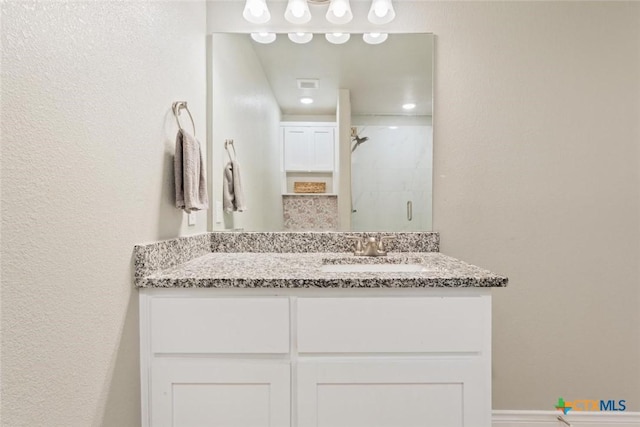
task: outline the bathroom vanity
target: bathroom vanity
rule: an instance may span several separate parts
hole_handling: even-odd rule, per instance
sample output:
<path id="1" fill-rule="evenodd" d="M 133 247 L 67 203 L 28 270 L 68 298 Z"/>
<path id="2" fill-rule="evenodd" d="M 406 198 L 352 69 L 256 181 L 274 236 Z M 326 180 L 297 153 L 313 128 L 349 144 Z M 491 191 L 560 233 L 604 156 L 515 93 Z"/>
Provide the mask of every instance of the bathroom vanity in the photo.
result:
<path id="1" fill-rule="evenodd" d="M 136 284 L 140 289 L 142 423 L 146 426 L 281 426 L 356 427 L 433 425 L 440 426 L 491 426 L 491 288 L 506 286 L 508 279 L 438 253 L 437 233 L 397 233 L 397 240 L 388 244 L 388 257 L 356 257 L 348 251 L 351 244 L 344 237 L 346 233 L 211 233 L 136 247 Z"/>

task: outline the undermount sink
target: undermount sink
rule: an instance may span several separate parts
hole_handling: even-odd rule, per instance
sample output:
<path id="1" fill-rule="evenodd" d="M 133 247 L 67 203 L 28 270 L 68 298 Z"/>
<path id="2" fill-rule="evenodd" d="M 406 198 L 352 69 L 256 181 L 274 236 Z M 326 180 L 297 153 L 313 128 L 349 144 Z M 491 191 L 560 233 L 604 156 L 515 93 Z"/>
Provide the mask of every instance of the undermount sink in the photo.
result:
<path id="1" fill-rule="evenodd" d="M 375 264 L 371 263 L 372 264 L 326 264 L 321 266 L 320 269 L 323 272 L 423 272 L 430 270 L 423 265 L 419 264 L 384 263 L 379 263 Z"/>

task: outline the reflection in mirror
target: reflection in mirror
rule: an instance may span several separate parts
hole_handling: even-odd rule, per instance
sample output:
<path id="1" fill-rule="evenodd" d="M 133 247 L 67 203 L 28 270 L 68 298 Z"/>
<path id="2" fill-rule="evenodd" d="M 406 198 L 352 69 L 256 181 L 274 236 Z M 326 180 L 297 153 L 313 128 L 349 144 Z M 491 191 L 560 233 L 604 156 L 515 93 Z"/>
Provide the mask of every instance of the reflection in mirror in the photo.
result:
<path id="1" fill-rule="evenodd" d="M 393 231 L 426 231 L 431 229 L 432 161 L 432 100 L 433 36 L 429 34 L 390 34 L 384 43 L 371 45 L 364 42 L 362 35 L 353 34 L 345 44 L 332 44 L 321 34 L 316 34 L 308 44 L 292 43 L 286 34 L 280 34 L 269 44 L 258 43 L 247 34 L 217 34 L 210 38 L 210 144 L 208 149 L 211 166 L 210 178 L 215 208 L 211 210 L 212 230 L 239 229 L 251 231 L 316 230 Z M 223 183 L 223 172 L 232 157 L 224 149 L 224 140 L 233 139 L 237 162 L 231 165 L 239 172 L 247 208 L 244 212 L 223 211 Z"/>

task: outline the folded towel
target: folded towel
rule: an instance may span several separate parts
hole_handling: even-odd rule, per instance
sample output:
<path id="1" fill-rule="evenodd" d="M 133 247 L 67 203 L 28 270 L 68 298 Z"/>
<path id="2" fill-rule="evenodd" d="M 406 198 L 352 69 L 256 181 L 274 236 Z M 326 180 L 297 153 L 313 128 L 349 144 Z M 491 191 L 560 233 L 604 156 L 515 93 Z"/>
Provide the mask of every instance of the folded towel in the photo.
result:
<path id="1" fill-rule="evenodd" d="M 193 136 L 179 129 L 176 139 L 176 145 L 174 163 L 175 184 L 176 192 L 176 207 L 183 209 L 188 213 L 198 210 L 202 210 L 209 209 L 206 178 L 206 169 L 199 142 Z"/>
<path id="2" fill-rule="evenodd" d="M 233 160 L 233 161 L 228 162 L 223 171 L 223 207 L 225 212 L 229 213 L 235 211 L 245 211 L 246 207 L 240 175 L 239 165 L 237 161 Z"/>

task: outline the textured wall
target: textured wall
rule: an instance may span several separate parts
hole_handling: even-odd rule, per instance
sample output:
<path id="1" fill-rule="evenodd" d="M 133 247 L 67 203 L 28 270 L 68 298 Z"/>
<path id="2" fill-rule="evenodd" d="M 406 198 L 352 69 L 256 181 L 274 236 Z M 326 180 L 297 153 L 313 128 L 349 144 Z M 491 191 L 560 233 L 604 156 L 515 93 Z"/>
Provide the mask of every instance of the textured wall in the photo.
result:
<path id="1" fill-rule="evenodd" d="M 640 2 L 470 2 L 396 2 L 397 19 L 385 28 L 399 32 L 435 32 L 434 181 L 434 230 L 441 232 L 443 252 L 510 276 L 510 287 L 494 291 L 494 409 L 551 409 L 556 398 L 628 399 L 630 410 L 640 410 L 640 40 Z M 251 27 L 226 12 L 234 3 L 215 3 L 209 14 L 208 27 L 217 31 L 244 31 Z M 365 21 L 367 3 L 352 2 L 355 17 L 351 28 L 357 32 L 374 28 Z M 284 3 L 272 6 L 273 30 L 286 30 L 281 15 Z M 310 24 L 316 31 L 331 28 L 318 13 Z"/>
<path id="2" fill-rule="evenodd" d="M 169 108 L 174 100 L 188 100 L 201 139 L 205 132 L 205 5 L 201 2 L 2 2 L 2 407 L 3 426 L 135 426 L 140 424 L 137 293 L 132 286 L 132 245 L 206 230 L 206 213 L 199 213 L 197 227 L 186 227 L 186 216 L 172 206 L 172 156 L 176 127 Z"/>
<path id="3" fill-rule="evenodd" d="M 243 228 L 248 231 L 263 230 L 283 230 L 281 189 L 279 132 L 280 110 L 265 74 L 252 46 L 252 41 L 247 35 L 215 34 L 211 37 L 211 77 L 213 92 L 211 119 L 212 172 L 214 200 L 222 201 L 222 171 L 229 158 L 224 149 L 224 139 L 233 139 L 239 163 L 247 210 L 224 215 L 224 224 L 214 223 L 214 229 Z"/>

